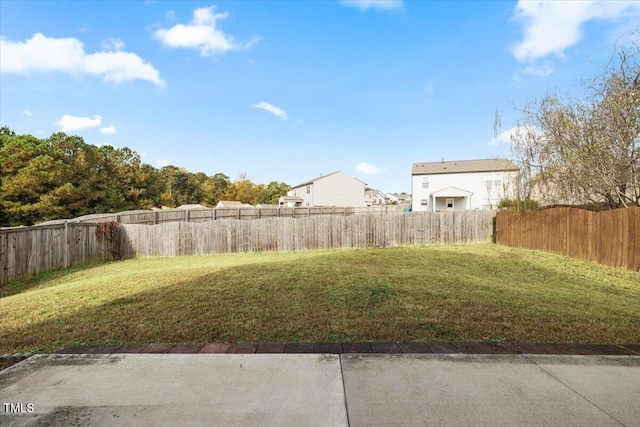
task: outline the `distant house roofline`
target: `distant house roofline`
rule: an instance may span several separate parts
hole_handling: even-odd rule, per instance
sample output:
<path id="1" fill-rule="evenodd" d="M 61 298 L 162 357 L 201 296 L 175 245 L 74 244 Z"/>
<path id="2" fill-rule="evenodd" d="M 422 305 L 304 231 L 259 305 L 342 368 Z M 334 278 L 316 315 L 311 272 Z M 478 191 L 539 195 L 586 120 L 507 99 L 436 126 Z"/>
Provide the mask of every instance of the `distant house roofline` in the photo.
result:
<path id="1" fill-rule="evenodd" d="M 438 174 L 461 173 L 484 172 L 509 171 L 519 171 L 519 169 L 511 160 L 504 158 L 497 158 L 493 159 L 485 159 L 463 160 L 418 163 L 414 163 L 412 167 L 412 175 L 427 175 Z"/>
<path id="2" fill-rule="evenodd" d="M 359 181 L 365 185 L 367 184 L 357 178 L 353 177 L 341 171 L 336 171 L 331 173 L 314 178 L 292 187 L 292 189 L 294 189 L 302 187 L 313 184 L 317 181 L 327 177 L 341 172 L 350 177 Z"/>

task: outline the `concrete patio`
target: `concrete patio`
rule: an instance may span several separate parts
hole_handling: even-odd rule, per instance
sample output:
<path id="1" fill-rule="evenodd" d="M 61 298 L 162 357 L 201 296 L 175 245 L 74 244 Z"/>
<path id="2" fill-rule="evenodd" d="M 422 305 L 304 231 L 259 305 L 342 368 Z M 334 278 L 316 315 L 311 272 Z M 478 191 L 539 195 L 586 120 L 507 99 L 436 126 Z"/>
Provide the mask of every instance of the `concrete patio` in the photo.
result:
<path id="1" fill-rule="evenodd" d="M 109 354 L 66 354 L 36 355 L 0 372 L 0 424 L 10 426 L 43 425 L 107 425 L 298 426 L 408 426 L 412 425 L 465 426 L 561 425 L 566 426 L 640 426 L 640 357 L 633 355 L 470 354 L 366 353 L 316 354 L 292 353 L 268 354 L 244 353 L 141 354 L 113 353 Z"/>

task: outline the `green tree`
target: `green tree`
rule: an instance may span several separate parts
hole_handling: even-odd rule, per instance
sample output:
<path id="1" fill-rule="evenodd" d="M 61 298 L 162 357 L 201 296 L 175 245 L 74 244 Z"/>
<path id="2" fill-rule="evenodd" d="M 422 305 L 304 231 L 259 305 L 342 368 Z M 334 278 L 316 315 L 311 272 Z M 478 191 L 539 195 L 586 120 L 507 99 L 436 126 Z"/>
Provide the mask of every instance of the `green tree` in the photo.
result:
<path id="1" fill-rule="evenodd" d="M 278 204 L 280 196 L 285 196 L 292 189 L 289 185 L 283 182 L 272 181 L 265 187 L 263 186 L 260 192 L 257 197 L 257 202 L 264 204 Z"/>
<path id="2" fill-rule="evenodd" d="M 229 177 L 221 173 L 216 173 L 216 174 L 207 178 L 202 185 L 202 196 L 203 194 L 202 202 L 208 206 L 215 207 L 219 201 L 223 200 L 230 184 Z"/>
<path id="3" fill-rule="evenodd" d="M 171 207 L 176 207 L 185 204 L 190 204 L 199 203 L 202 198 L 202 191 L 197 182 L 195 175 L 189 172 L 185 169 L 170 165 L 163 167 L 160 171 L 160 178 L 164 184 L 164 190 L 160 200 L 162 204 Z"/>
<path id="4" fill-rule="evenodd" d="M 256 195 L 254 191 L 255 188 L 255 184 L 246 178 L 246 173 L 242 173 L 239 177 L 234 183 L 235 187 L 236 196 L 235 200 L 252 205 L 256 205 Z"/>
<path id="5" fill-rule="evenodd" d="M 42 220 L 56 218 L 67 213 L 59 200 L 71 194 L 72 188 L 65 178 L 70 172 L 65 164 L 57 158 L 54 146 L 47 142 L 29 135 L 15 135 L 3 134 L 0 152 L 0 165 L 2 165 L 2 184 L 0 190 L 3 196 L 2 202 L 4 221 L 10 225 L 31 225 Z"/>

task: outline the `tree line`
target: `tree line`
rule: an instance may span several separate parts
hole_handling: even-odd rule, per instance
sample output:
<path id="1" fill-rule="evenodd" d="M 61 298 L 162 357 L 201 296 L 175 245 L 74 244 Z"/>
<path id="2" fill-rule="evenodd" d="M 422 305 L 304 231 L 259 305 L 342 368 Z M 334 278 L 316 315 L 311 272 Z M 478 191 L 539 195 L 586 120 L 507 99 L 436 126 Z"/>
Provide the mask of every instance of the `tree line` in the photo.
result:
<path id="1" fill-rule="evenodd" d="M 82 137 L 56 133 L 45 139 L 40 139 L 28 134 L 20 135 L 7 127 L 1 127 L 0 132 L 0 226 L 32 225 L 47 220 L 69 218 L 90 214 L 142 209 L 164 206 L 175 207 L 185 204 L 201 204 L 212 208 L 221 200 L 235 200 L 251 204 L 277 204 L 280 196 L 284 195 L 292 188 L 285 183 L 273 181 L 266 185 L 253 183 L 243 174 L 233 181 L 226 175 L 220 172 L 210 176 L 202 172 L 192 173 L 183 168 L 170 165 L 158 169 L 142 162 L 139 154 L 128 148 L 117 148 L 107 145 L 98 146 L 85 143 Z"/>

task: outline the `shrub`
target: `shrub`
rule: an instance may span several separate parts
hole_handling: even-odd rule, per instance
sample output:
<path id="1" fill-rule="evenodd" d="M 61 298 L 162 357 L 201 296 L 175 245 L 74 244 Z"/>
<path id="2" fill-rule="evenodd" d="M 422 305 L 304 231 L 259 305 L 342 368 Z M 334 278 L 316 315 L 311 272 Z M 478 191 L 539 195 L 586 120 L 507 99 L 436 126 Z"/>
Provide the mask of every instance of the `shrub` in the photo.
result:
<path id="1" fill-rule="evenodd" d="M 512 199 L 501 199 L 498 205 L 498 209 L 514 208 L 526 210 L 536 210 L 540 208 L 539 204 L 537 201 L 529 199 L 522 200 Z"/>

